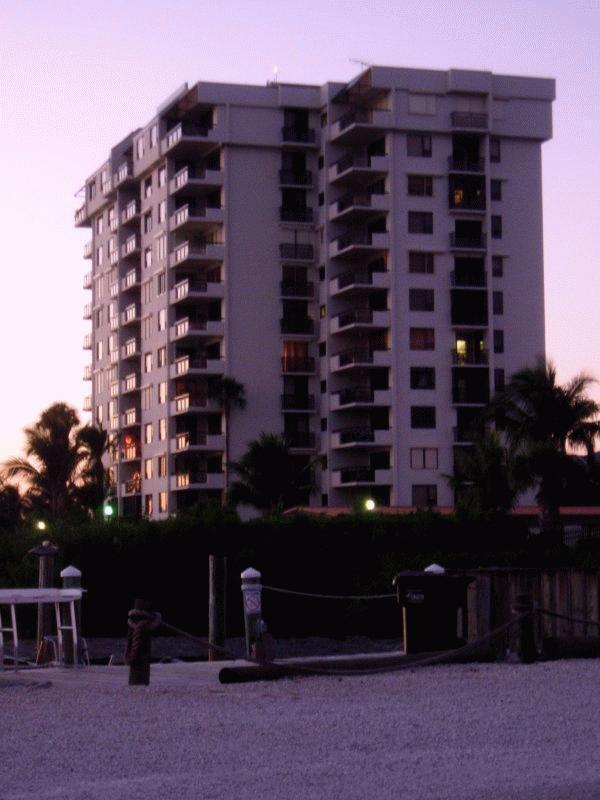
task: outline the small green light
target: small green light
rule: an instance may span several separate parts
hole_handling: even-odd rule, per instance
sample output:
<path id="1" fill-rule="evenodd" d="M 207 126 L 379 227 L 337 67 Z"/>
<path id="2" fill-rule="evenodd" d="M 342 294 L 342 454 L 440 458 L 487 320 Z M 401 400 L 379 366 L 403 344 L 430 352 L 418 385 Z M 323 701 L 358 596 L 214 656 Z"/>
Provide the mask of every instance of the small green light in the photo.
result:
<path id="1" fill-rule="evenodd" d="M 114 510 L 112 506 L 113 505 L 107 504 L 103 506 L 103 513 L 104 517 L 109 518 L 113 516 L 114 514 Z"/>
<path id="2" fill-rule="evenodd" d="M 364 505 L 366 510 L 369 511 L 374 511 L 376 507 L 376 502 L 372 499 L 370 498 L 365 501 Z"/>

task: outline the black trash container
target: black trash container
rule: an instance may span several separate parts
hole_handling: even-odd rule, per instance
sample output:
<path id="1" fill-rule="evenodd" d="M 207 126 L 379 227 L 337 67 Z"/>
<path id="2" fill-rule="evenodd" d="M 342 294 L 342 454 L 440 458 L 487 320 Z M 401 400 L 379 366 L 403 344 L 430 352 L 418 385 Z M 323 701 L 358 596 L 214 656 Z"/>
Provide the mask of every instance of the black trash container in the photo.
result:
<path id="1" fill-rule="evenodd" d="M 467 633 L 467 586 L 475 579 L 464 575 L 422 571 L 404 571 L 397 574 L 393 581 L 402 611 L 404 650 L 406 654 L 441 651 L 454 649 L 466 643 Z"/>

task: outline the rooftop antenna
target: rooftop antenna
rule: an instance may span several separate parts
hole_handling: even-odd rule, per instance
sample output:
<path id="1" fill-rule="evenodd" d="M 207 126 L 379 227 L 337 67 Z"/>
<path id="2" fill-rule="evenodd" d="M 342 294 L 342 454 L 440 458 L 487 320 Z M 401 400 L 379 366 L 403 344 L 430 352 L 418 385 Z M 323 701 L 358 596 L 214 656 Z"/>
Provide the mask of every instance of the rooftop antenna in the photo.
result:
<path id="1" fill-rule="evenodd" d="M 353 63 L 358 64 L 361 66 L 361 70 L 363 71 L 368 68 L 372 66 L 372 64 L 363 60 L 355 58 L 349 58 L 348 60 Z"/>
<path id="2" fill-rule="evenodd" d="M 276 64 L 273 67 L 273 78 L 272 80 L 267 82 L 267 85 L 272 86 L 277 85 L 278 83 L 279 72 L 279 68 Z"/>

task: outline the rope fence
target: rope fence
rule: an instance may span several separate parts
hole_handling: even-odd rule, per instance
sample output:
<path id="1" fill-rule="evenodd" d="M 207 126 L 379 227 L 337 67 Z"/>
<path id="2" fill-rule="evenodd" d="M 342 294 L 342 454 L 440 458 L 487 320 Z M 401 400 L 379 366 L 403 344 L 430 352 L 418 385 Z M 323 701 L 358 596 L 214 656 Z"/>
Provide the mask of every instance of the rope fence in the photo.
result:
<path id="1" fill-rule="evenodd" d="M 290 595 L 307 597 L 317 599 L 348 601 L 365 601 L 389 599 L 396 599 L 397 595 L 394 593 L 390 593 L 370 595 L 340 595 L 313 593 L 294 590 L 262 584 L 262 589 L 277 593 Z"/>

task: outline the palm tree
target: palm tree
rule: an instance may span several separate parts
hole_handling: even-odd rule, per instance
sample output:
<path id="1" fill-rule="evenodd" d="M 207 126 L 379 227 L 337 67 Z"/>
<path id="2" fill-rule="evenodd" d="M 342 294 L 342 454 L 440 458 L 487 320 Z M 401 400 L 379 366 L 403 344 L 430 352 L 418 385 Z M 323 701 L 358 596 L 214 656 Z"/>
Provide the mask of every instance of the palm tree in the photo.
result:
<path id="1" fill-rule="evenodd" d="M 90 510 L 97 515 L 102 515 L 102 504 L 109 488 L 108 481 L 108 473 L 102 461 L 103 457 L 110 447 L 108 434 L 106 430 L 90 425 L 86 425 L 79 429 L 76 435 L 76 440 L 84 459 L 79 476 L 79 484 L 77 490 L 77 496 L 80 503 L 83 507 Z"/>
<path id="2" fill-rule="evenodd" d="M 11 458 L 5 464 L 5 477 L 23 479 L 30 485 L 26 495 L 30 501 L 45 508 L 54 520 L 72 507 L 77 475 L 84 456 L 77 439 L 77 428 L 79 421 L 76 411 L 64 403 L 56 403 L 42 412 L 37 422 L 30 428 L 25 429 L 26 446 L 25 451 L 27 458 Z"/>
<path id="3" fill-rule="evenodd" d="M 13 529 L 21 522 L 28 508 L 27 502 L 25 498 L 20 492 L 18 487 L 0 480 L 0 529 Z"/>
<path id="4" fill-rule="evenodd" d="M 218 402 L 224 416 L 225 438 L 225 463 L 224 467 L 225 483 L 225 487 L 223 495 L 223 505 L 227 505 L 229 501 L 229 473 L 230 451 L 230 420 L 231 412 L 234 407 L 243 410 L 246 406 L 245 390 L 243 384 L 234 379 L 227 376 L 223 376 L 208 385 L 208 397 Z"/>
<path id="5" fill-rule="evenodd" d="M 239 503 L 252 506 L 265 513 L 276 513 L 297 503 L 298 492 L 310 490 L 311 484 L 310 475 L 305 481 L 295 467 L 285 438 L 274 434 L 261 433 L 258 439 L 250 443 L 247 451 L 240 462 L 231 464 L 232 469 L 236 472 L 240 480 L 233 482 L 231 487 L 230 500 L 235 505 Z"/>
<path id="6" fill-rule="evenodd" d="M 568 447 L 586 447 L 588 452 L 593 451 L 594 443 L 600 434 L 600 405 L 586 394 L 594 379 L 583 372 L 564 385 L 558 385 L 555 366 L 541 358 L 535 366 L 524 368 L 513 375 L 505 390 L 494 398 L 494 405 L 504 412 L 507 437 L 517 456 L 517 471 L 523 478 L 527 477 L 529 485 L 537 485 L 536 499 L 540 508 L 541 525 L 544 530 L 557 530 L 560 526 L 559 506 L 566 475 L 569 468 Z"/>

